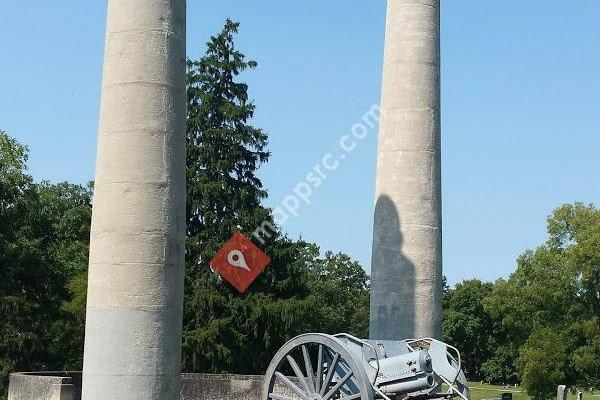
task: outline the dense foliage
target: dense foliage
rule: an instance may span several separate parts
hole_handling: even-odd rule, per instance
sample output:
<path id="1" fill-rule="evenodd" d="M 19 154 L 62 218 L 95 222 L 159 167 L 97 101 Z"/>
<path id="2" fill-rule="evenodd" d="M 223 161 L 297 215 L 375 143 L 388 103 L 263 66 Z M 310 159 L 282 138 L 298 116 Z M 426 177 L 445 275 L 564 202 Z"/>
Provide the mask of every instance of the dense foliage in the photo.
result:
<path id="1" fill-rule="evenodd" d="M 309 331 L 334 332 L 345 331 L 364 338 L 368 335 L 369 278 L 360 265 L 343 253 L 321 252 L 317 245 L 286 237 L 274 223 L 271 210 L 263 205 L 268 194 L 256 172 L 269 160 L 267 133 L 253 124 L 255 106 L 239 76 L 258 67 L 234 46 L 238 24 L 228 20 L 220 33 L 210 38 L 204 57 L 188 63 L 186 280 L 183 343 L 183 370 L 222 373 L 262 373 L 275 351 L 290 337 Z M 600 210 L 590 205 L 574 204 L 561 206 L 548 218 L 548 241 L 534 251 L 527 251 L 517 261 L 517 269 L 510 277 L 491 284 L 472 279 L 444 289 L 444 339 L 461 349 L 468 378 L 500 384 L 521 383 L 536 400 L 553 398 L 558 384 L 600 388 Z M 5 395 L 8 372 L 19 370 L 72 370 L 81 368 L 85 314 L 86 280 L 92 187 L 65 183 L 34 182 L 27 171 L 28 149 L 0 130 L 0 398 Z M 266 224 L 273 228 L 259 245 L 272 258 L 269 267 L 242 296 L 210 269 L 210 258 L 237 229 L 251 237 L 256 228 Z"/>
<path id="2" fill-rule="evenodd" d="M 471 281 L 460 283 L 446 295 L 444 302 L 444 334 L 446 339 L 460 347 L 465 353 L 467 372 L 472 379 L 484 379 L 498 384 L 521 382 L 531 396 L 541 400 L 554 397 L 558 384 L 566 384 L 582 388 L 598 388 L 600 384 L 600 288 L 600 209 L 578 203 L 559 207 L 548 219 L 548 241 L 534 251 L 528 251 L 519 257 L 516 271 L 506 280 L 500 280 L 493 284 Z"/>
<path id="3" fill-rule="evenodd" d="M 15 370 L 38 370 L 80 368 L 83 330 L 83 315 L 79 311 L 84 307 L 72 307 L 77 291 L 76 280 L 86 272 L 91 208 L 91 188 L 65 183 L 53 185 L 47 182 L 35 183 L 27 172 L 28 149 L 0 130 L 0 364 L 0 396 L 5 392 L 8 373 Z"/>

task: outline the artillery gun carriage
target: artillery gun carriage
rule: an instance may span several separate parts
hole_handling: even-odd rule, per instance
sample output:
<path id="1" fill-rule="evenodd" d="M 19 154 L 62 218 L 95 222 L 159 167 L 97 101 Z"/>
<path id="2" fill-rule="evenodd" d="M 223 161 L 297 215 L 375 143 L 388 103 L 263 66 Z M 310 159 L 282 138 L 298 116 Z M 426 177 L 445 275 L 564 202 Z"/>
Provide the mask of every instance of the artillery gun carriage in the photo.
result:
<path id="1" fill-rule="evenodd" d="M 263 384 L 261 400 L 362 400 L 447 399 L 458 397 L 464 400 L 469 400 L 469 392 L 465 375 L 462 371 L 460 354 L 456 348 L 434 339 L 427 338 L 423 339 L 394 341 L 380 340 L 362 340 L 347 334 L 330 335 L 317 333 L 312 333 L 298 336 L 287 343 L 277 352 L 269 366 Z"/>

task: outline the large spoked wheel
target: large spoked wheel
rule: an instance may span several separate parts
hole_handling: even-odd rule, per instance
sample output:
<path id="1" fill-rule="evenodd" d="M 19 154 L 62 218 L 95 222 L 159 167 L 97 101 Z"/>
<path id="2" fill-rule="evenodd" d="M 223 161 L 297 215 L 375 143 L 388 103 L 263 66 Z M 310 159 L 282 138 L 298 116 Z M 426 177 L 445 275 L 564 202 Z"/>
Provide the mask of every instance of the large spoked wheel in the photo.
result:
<path id="1" fill-rule="evenodd" d="M 266 373 L 261 396 L 261 400 L 373 400 L 373 389 L 364 371 L 359 365 L 357 361 L 335 337 L 323 334 L 305 334 L 292 339 L 281 348 L 274 357 Z"/>

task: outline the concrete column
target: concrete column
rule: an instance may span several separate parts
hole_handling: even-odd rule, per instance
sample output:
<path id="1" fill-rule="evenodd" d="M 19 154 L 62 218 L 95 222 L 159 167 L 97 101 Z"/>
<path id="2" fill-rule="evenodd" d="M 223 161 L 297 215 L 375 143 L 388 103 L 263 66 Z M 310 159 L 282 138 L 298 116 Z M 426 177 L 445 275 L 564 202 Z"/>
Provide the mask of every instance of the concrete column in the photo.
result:
<path id="1" fill-rule="evenodd" d="M 83 400 L 174 400 L 178 398 L 180 372 L 185 230 L 185 119 L 186 115 L 185 68 L 185 38 L 186 0 L 109 0 L 98 143 L 91 239 L 83 381 Z"/>
<path id="2" fill-rule="evenodd" d="M 440 0 L 388 0 L 382 95 L 382 114 L 379 136 L 372 263 L 372 281 L 370 335 L 372 339 L 399 339 L 415 337 L 441 337 L 442 226 L 441 211 L 440 106 Z"/>

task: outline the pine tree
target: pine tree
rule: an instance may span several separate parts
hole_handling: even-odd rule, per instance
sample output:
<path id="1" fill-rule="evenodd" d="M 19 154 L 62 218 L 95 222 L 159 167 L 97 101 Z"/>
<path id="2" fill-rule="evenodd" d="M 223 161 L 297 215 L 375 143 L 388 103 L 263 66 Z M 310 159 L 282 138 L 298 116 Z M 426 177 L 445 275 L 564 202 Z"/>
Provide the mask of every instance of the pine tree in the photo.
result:
<path id="1" fill-rule="evenodd" d="M 227 20 L 222 32 L 209 40 L 205 56 L 200 61 L 188 61 L 187 178 L 188 186 L 187 193 L 188 241 L 188 260 L 201 262 L 212 256 L 222 242 L 238 229 L 245 230 L 252 229 L 269 217 L 269 211 L 259 204 L 267 195 L 255 171 L 268 159 L 267 136 L 262 130 L 251 125 L 250 121 L 254 115 L 255 105 L 249 100 L 247 84 L 235 82 L 240 72 L 257 67 L 256 61 L 247 61 L 242 53 L 235 49 L 233 38 L 240 24 Z"/>
<path id="2" fill-rule="evenodd" d="M 248 59 L 235 47 L 234 38 L 240 24 L 227 20 L 223 29 L 219 34 L 210 38 L 205 55 L 199 61 L 188 61 L 187 181 L 186 292 L 184 314 L 183 359 L 184 369 L 188 371 L 254 373 L 263 371 L 274 352 L 289 337 L 306 330 L 312 308 L 316 306 L 309 292 L 307 281 L 310 265 L 318 254 L 316 247 L 303 242 L 292 242 L 277 232 L 263 244 L 263 249 L 271 258 L 271 264 L 243 296 L 239 294 L 210 269 L 209 262 L 220 247 L 238 229 L 250 237 L 253 231 L 265 221 L 272 223 L 271 211 L 261 204 L 268 194 L 256 174 L 259 167 L 268 160 L 267 134 L 250 123 L 256 107 L 249 98 L 247 85 L 237 81 L 240 73 L 256 68 L 257 63 Z"/>

